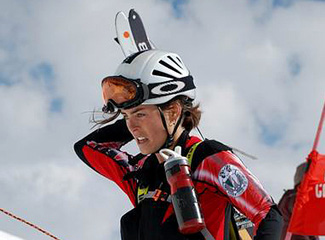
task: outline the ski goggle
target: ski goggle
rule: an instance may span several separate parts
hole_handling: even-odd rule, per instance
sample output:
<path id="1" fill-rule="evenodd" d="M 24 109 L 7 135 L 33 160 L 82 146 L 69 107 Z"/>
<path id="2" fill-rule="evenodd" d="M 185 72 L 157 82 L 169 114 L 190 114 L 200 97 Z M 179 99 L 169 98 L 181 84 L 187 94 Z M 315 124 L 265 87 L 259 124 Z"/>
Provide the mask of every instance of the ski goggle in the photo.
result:
<path id="1" fill-rule="evenodd" d="M 182 78 L 177 78 L 169 80 L 162 82 L 145 84 L 140 81 L 140 79 L 128 79 L 121 76 L 111 76 L 107 77 L 102 80 L 102 93 L 104 102 L 104 106 L 102 109 L 103 112 L 108 113 L 113 113 L 120 109 L 128 109 L 139 105 L 148 99 L 158 98 L 191 90 L 196 88 L 193 81 L 193 77 L 190 75 Z"/>
<path id="2" fill-rule="evenodd" d="M 107 77 L 102 80 L 102 92 L 104 103 L 103 112 L 108 113 L 116 112 L 118 108 L 119 109 L 124 109 L 131 108 L 140 104 L 144 101 L 143 98 L 143 87 L 140 81 L 134 80 L 129 80 L 125 78 L 118 76 L 114 76 L 112 77 Z"/>

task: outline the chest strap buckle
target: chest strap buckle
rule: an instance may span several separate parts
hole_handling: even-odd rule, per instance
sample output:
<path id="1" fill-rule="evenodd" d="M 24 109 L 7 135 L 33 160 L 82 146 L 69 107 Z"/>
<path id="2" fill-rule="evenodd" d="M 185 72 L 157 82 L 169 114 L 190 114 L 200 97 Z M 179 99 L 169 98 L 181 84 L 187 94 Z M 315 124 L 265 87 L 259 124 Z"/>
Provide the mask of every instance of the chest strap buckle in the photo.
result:
<path id="1" fill-rule="evenodd" d="M 171 197 L 168 193 L 161 191 L 163 190 L 157 189 L 154 191 L 148 191 L 147 194 L 142 195 L 141 197 L 141 201 L 145 199 L 151 198 L 152 199 L 155 201 L 159 201 L 157 200 L 171 202 Z"/>
<path id="2" fill-rule="evenodd" d="M 168 201 L 169 194 L 160 190 L 161 189 L 156 189 L 154 192 L 153 197 L 152 197 L 154 201 L 158 201 L 159 200 L 164 201 Z"/>

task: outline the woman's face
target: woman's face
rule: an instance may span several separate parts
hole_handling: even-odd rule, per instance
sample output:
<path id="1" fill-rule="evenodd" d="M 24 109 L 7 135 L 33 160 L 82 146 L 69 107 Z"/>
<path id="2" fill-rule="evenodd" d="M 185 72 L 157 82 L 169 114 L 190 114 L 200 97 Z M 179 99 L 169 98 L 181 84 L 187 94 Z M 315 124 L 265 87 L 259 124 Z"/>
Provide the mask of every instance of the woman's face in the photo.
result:
<path id="1" fill-rule="evenodd" d="M 161 146 L 166 142 L 167 134 L 162 122 L 160 114 L 157 106 L 153 105 L 141 105 L 130 109 L 122 110 L 122 113 L 126 121 L 127 126 L 129 130 L 133 136 L 142 154 L 149 154 L 158 151 Z M 169 121 L 168 116 L 166 120 L 168 126 Z"/>

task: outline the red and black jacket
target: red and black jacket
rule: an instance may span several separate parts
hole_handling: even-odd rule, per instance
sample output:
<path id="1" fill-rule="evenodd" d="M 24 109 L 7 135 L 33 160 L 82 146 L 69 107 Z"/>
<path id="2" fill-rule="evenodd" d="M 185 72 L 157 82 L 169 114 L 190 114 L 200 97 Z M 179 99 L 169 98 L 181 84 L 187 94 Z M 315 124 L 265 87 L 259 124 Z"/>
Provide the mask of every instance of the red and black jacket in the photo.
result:
<path id="1" fill-rule="evenodd" d="M 133 139 L 127 128 L 124 120 L 118 120 L 114 124 L 98 129 L 75 144 L 75 150 L 78 156 L 90 167 L 102 175 L 116 183 L 127 195 L 135 208 L 121 218 L 121 234 L 123 240 L 146 240 L 159 239 L 178 240 L 205 239 L 200 233 L 192 235 L 183 235 L 179 233 L 177 223 L 171 203 L 162 199 L 147 198 L 140 202 L 138 198 L 139 189 L 147 189 L 152 192 L 158 189 L 167 195 L 170 191 L 165 175 L 163 165 L 159 163 L 154 154 L 146 156 L 140 155 L 132 156 L 120 150 L 122 146 Z M 237 156 L 233 154 L 230 148 L 217 141 L 206 140 L 198 145 L 194 153 L 191 165 L 193 173 L 193 180 L 199 199 L 207 228 L 214 237 L 219 240 L 230 240 L 229 228 L 232 224 L 232 212 L 234 207 L 248 217 L 255 225 L 256 235 L 254 239 L 263 240 L 277 240 L 280 236 L 282 221 L 273 201 L 256 178 L 250 173 Z M 196 137 L 189 137 L 187 132 L 183 132 L 177 144 L 182 146 L 182 155 L 186 156 L 191 147 L 201 140 Z"/>

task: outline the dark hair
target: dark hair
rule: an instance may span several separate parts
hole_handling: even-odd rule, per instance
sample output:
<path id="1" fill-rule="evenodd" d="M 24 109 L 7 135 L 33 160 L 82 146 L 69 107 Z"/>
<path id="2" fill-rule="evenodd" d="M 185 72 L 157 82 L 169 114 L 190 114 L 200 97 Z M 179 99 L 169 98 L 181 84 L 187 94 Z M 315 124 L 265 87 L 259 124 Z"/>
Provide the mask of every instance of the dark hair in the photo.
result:
<path id="1" fill-rule="evenodd" d="M 91 127 L 94 128 L 98 126 L 101 126 L 111 122 L 112 121 L 116 119 L 119 115 L 121 111 L 119 109 L 117 112 L 111 113 L 105 113 L 102 111 L 98 111 L 94 110 L 92 113 L 91 117 L 89 121 L 91 122 L 89 123 L 93 123 L 95 124 Z M 97 116 L 98 114 L 101 115 L 100 119 L 97 119 Z"/>
<path id="2" fill-rule="evenodd" d="M 198 104 L 194 106 L 192 100 L 185 96 L 177 96 L 171 100 L 166 103 L 159 105 L 160 106 L 162 110 L 168 109 L 168 108 L 171 104 L 175 102 L 179 102 L 182 108 L 183 117 L 182 126 L 183 127 L 188 131 L 190 131 L 198 126 L 201 118 L 202 111 L 199 109 L 200 105 Z"/>

